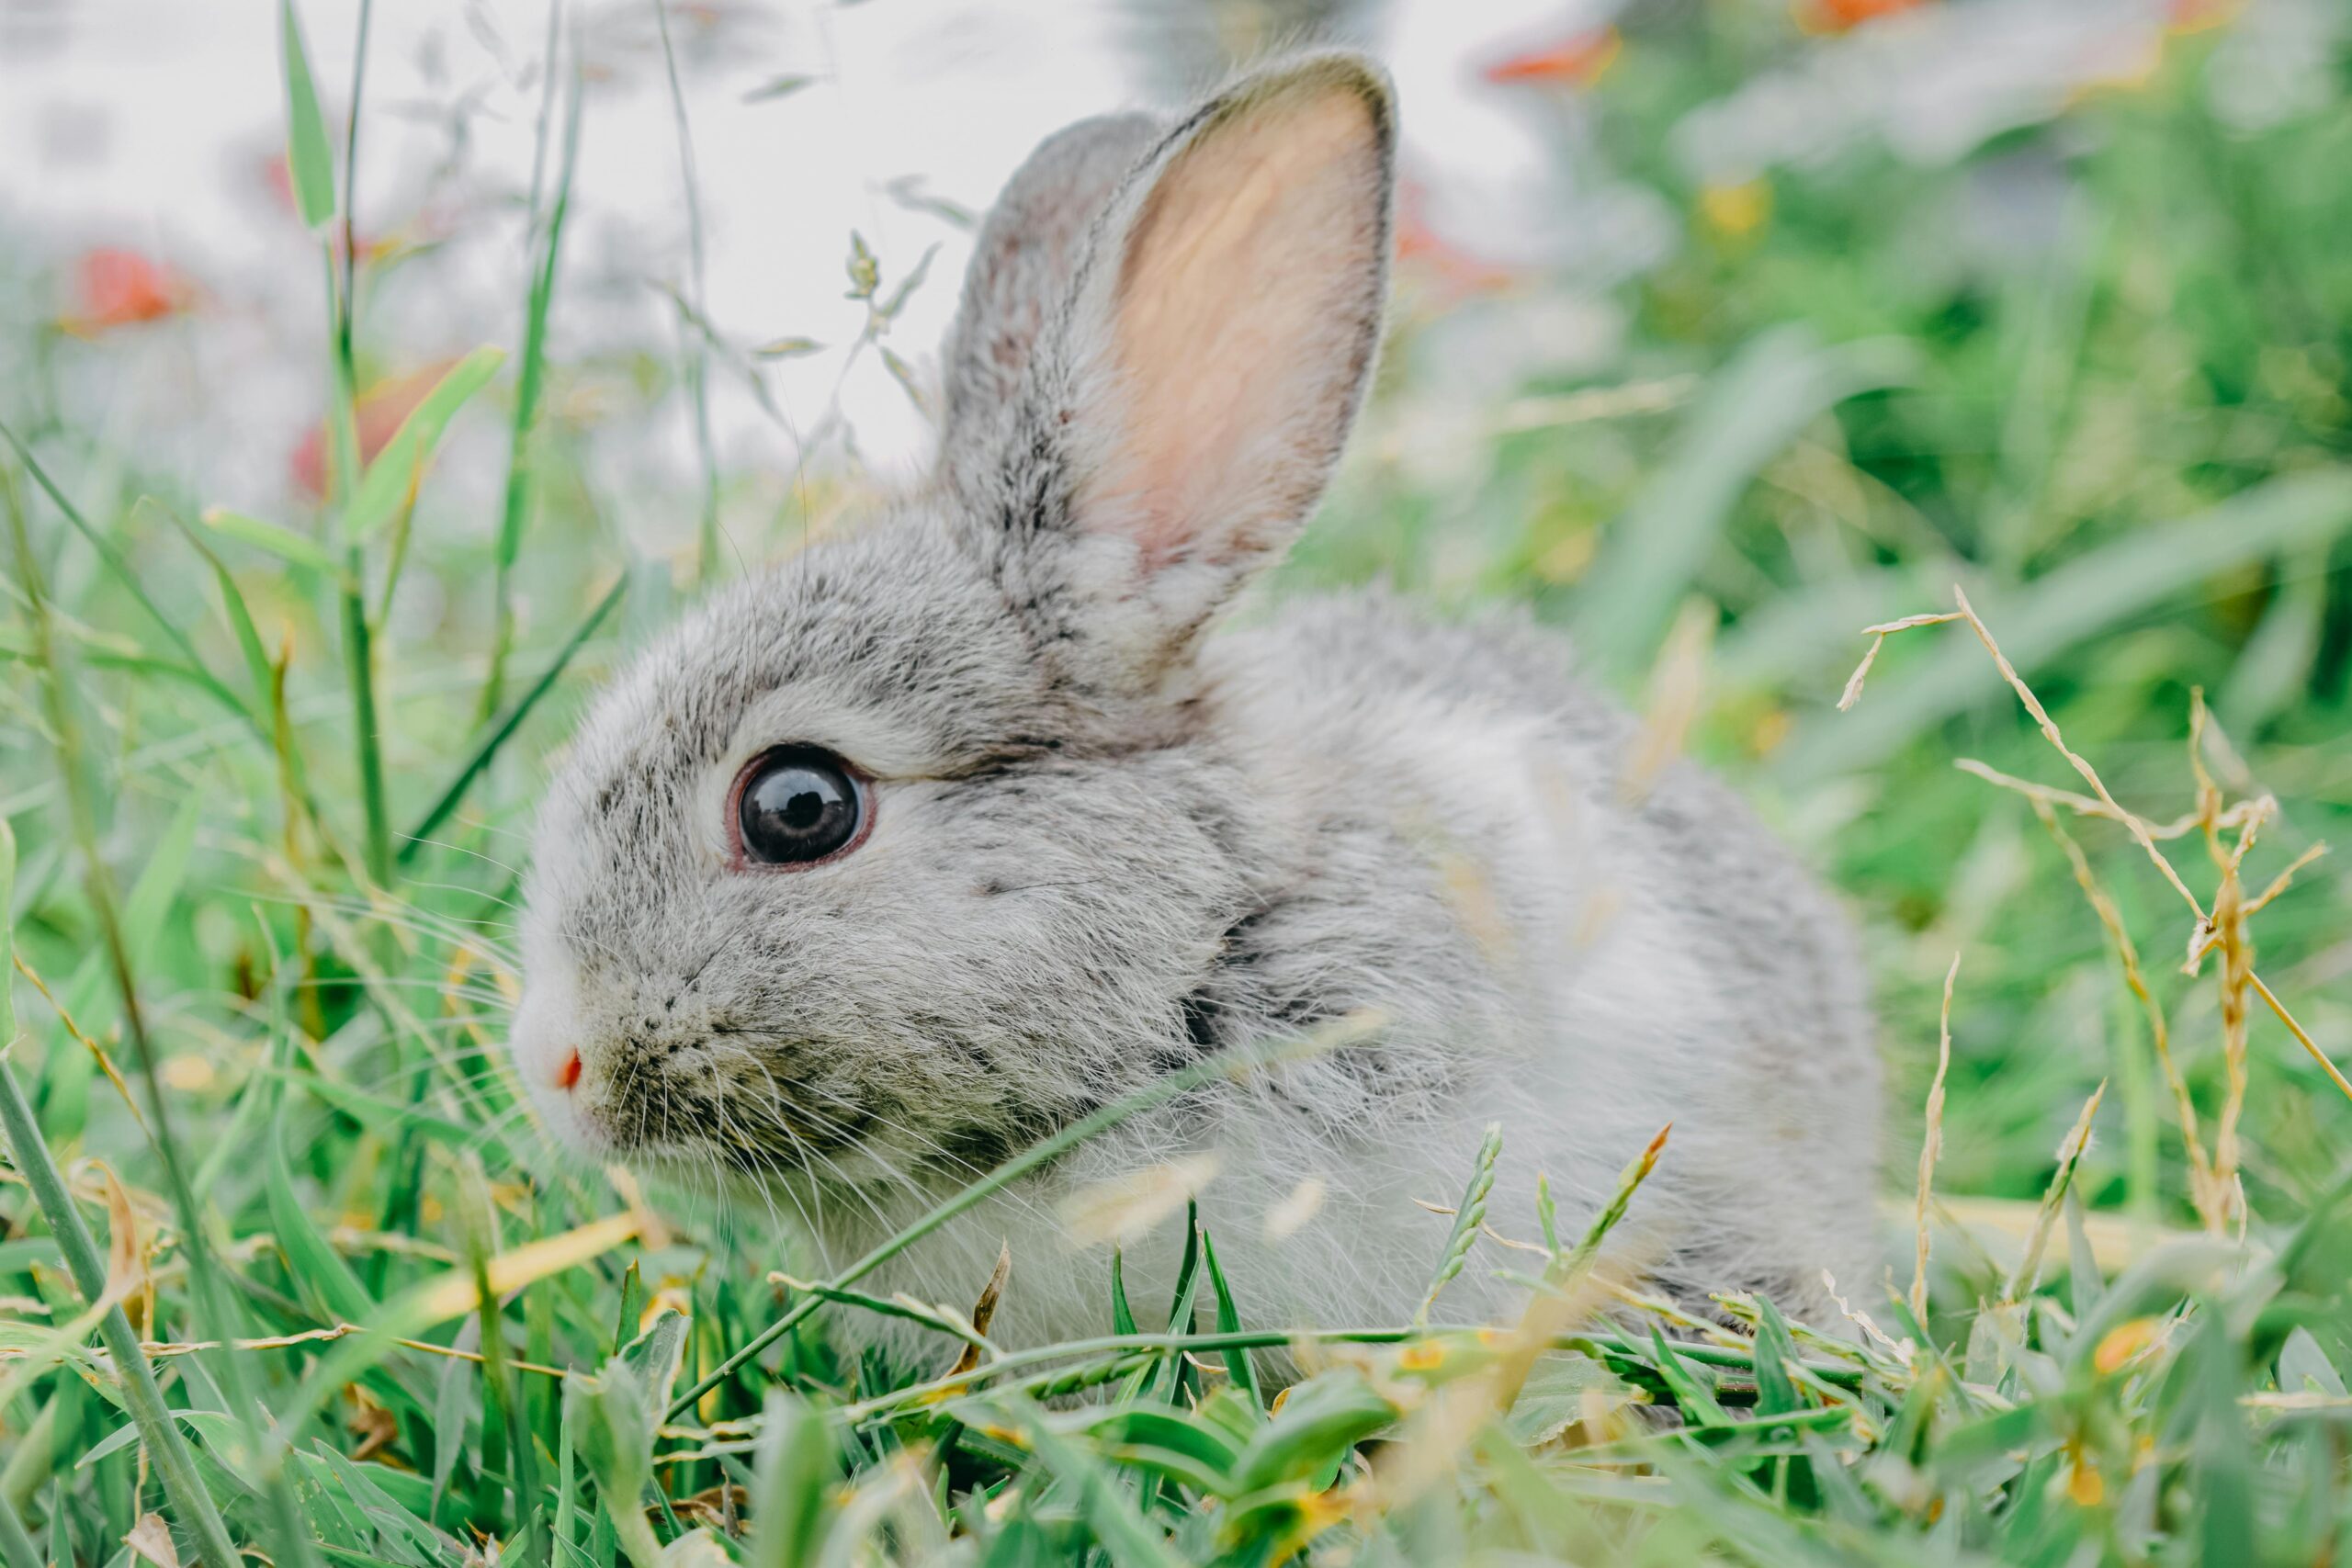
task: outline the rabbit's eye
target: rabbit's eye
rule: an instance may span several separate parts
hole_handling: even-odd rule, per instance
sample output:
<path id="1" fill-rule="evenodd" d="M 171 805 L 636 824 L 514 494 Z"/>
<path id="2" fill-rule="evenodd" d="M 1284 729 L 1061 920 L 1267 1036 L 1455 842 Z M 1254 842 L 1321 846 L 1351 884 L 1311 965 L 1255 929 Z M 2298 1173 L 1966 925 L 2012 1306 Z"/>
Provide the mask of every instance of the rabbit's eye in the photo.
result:
<path id="1" fill-rule="evenodd" d="M 830 752 L 813 747 L 788 746 L 775 749 L 753 760 L 740 778 L 736 799 L 736 833 L 743 861 L 768 865 L 801 867 L 839 856 L 861 842 L 871 815 L 861 784 L 850 767 Z"/>

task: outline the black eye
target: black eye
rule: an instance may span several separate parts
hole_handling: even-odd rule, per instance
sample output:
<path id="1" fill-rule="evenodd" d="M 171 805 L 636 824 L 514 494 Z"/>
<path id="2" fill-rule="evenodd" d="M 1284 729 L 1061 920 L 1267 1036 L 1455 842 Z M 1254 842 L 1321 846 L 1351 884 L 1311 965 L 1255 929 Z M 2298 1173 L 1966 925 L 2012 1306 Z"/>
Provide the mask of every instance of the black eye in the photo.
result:
<path id="1" fill-rule="evenodd" d="M 812 747 L 790 746 L 768 751 L 747 767 L 738 793 L 737 824 L 743 858 L 749 862 L 775 865 L 806 865 L 843 852 L 861 839 L 868 813 L 863 791 L 848 766 L 831 753 Z"/>

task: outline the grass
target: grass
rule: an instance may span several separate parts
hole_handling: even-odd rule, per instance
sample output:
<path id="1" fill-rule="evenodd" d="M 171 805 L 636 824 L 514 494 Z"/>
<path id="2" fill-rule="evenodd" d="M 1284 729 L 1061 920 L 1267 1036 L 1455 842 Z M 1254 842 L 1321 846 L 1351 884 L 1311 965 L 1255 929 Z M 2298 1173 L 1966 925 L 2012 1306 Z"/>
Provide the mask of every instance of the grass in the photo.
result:
<path id="1" fill-rule="evenodd" d="M 556 359 L 580 125 L 595 112 L 577 65 L 547 74 L 513 342 L 460 357 L 367 463 L 355 408 L 403 350 L 371 334 L 365 301 L 436 284 L 428 261 L 361 260 L 348 218 L 362 126 L 334 149 L 291 5 L 283 10 L 292 185 L 322 262 L 331 484 L 316 515 L 277 522 L 222 510 L 72 411 L 72 362 L 134 355 L 135 342 L 84 342 L 0 314 L 0 491 L 11 568 L 0 641 L 0 1562 L 321 1564 L 965 1562 L 2324 1563 L 2352 1547 L 2350 1308 L 2352 897 L 2321 845 L 2352 816 L 2352 286 L 2342 265 L 2346 96 L 2253 131 L 2222 119 L 2205 88 L 2230 28 L 2169 38 L 2154 72 L 1932 169 L 1865 147 L 1728 192 L 1694 180 L 1671 153 L 1681 117 L 1818 48 L 1777 14 L 1719 6 L 1634 31 L 1599 84 L 1589 156 L 1688 217 L 1685 245 L 1610 294 L 1622 341 L 1573 375 L 1537 360 L 1513 375 L 1464 468 L 1412 456 L 1461 394 L 1428 370 L 1464 320 L 1542 311 L 1565 284 L 1448 306 L 1414 281 L 1358 461 L 1283 580 L 1285 591 L 1391 577 L 1442 606 L 1510 602 L 1575 632 L 1599 674 L 1744 787 L 1843 887 L 1866 926 L 1893 1077 L 1887 1275 L 1838 1282 L 1850 1324 L 1792 1324 L 1769 1301 L 1722 1300 L 1733 1333 L 1615 1273 L 1601 1245 L 1674 1143 L 1632 1151 L 1617 1200 L 1588 1217 L 1494 1179 L 1507 1122 L 1430 1204 L 1429 1297 L 1416 1321 L 1295 1332 L 1233 1296 L 1207 1233 L 1185 1224 L 1173 1300 L 1131 1300 L 1117 1252 L 1073 1255 L 1101 1271 L 1101 1334 L 1046 1347 L 992 1340 L 993 1280 L 942 1304 L 861 1292 L 878 1255 L 815 1280 L 785 1239 L 627 1176 L 550 1172 L 503 1067 L 517 844 L 569 705 L 691 585 L 786 547 L 860 491 L 845 452 L 819 455 L 780 513 L 697 434 L 685 564 L 616 557 L 579 450 L 601 418 L 656 413 L 701 433 L 724 377 L 758 372 L 686 287 L 642 407 L 583 414 L 565 394 L 612 367 Z M 2020 168 L 2062 175 L 2068 219 L 2041 248 L 1923 266 L 1917 236 L 1948 235 Z M 435 466 L 447 434 L 504 418 L 505 471 L 486 516 L 458 516 Z M 1445 1286 L 1469 1269 L 1525 1279 L 1532 1303 L 1516 1323 L 1454 1322 Z M 1022 1155 L 889 1243 L 899 1247 L 1125 1113 L 1121 1105 Z M 923 1325 L 936 1350 L 914 1360 L 845 1351 L 833 1325 L 860 1313 Z M 683 132 L 694 81 L 661 7 L 660 66 Z M 398 614 L 429 582 L 447 607 L 427 634 Z M 1153 1098 L 1256 1064 L 1247 1054 L 1160 1083 Z M 1256 1351 L 1283 1351 L 1302 1379 L 1277 1392 Z"/>

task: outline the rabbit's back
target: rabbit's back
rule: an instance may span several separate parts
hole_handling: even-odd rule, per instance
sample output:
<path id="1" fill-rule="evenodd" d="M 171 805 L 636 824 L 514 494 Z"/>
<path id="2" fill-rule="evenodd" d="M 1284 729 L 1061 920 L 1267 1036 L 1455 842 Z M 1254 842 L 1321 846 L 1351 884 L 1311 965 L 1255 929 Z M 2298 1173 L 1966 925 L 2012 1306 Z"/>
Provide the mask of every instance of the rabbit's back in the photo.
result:
<path id="1" fill-rule="evenodd" d="M 1276 908 L 1305 888 L 1354 910 L 1364 952 L 1408 969 L 1391 976 L 1406 1060 L 1423 1064 L 1404 1120 L 1421 1117 L 1458 1174 L 1485 1120 L 1502 1121 L 1511 1168 L 1532 1184 L 1534 1168 L 1588 1204 L 1604 1201 L 1620 1168 L 1668 1120 L 1676 1123 L 1668 1157 L 1642 1203 L 1650 1268 L 1680 1291 L 1761 1288 L 1817 1316 L 1822 1267 L 1851 1284 L 1872 1272 L 1879 1076 L 1859 953 L 1836 903 L 1722 784 L 1686 762 L 1645 769 L 1640 726 L 1575 676 L 1566 642 L 1517 619 L 1445 623 L 1379 593 L 1300 601 L 1265 623 L 1214 640 L 1206 667 L 1233 676 L 1211 689 L 1232 744 L 1273 796 L 1308 803 L 1268 857 L 1265 895 Z M 1337 990 L 1351 962 L 1337 951 L 1325 956 Z M 1358 978 L 1352 993 L 1377 1006 L 1384 1000 Z"/>

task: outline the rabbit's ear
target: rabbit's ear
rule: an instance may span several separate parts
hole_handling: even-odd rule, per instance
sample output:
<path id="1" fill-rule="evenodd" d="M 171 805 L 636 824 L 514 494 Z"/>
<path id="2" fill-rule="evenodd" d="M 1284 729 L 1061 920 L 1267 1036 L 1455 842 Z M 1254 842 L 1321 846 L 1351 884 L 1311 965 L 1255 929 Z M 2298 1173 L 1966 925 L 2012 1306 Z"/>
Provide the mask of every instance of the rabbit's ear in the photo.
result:
<path id="1" fill-rule="evenodd" d="M 1170 634 L 1194 626 L 1250 574 L 1285 550 L 1318 501 L 1371 378 L 1385 313 L 1392 209 L 1394 123 L 1389 86 L 1377 67 L 1357 57 L 1329 53 L 1289 62 L 1242 80 L 1172 130 L 1114 198 L 1030 388 L 1040 429 L 1059 442 L 1068 523 L 1084 536 L 1120 536 L 1132 547 L 1138 588 Z"/>
<path id="2" fill-rule="evenodd" d="M 987 216 L 967 270 L 958 312 L 945 344 L 945 396 L 941 446 L 943 462 L 953 465 L 984 449 L 989 455 L 1024 383 L 1035 349 L 1046 325 L 1066 304 L 1091 231 L 1125 177 L 1142 161 L 1162 131 L 1159 122 L 1144 114 L 1121 114 L 1082 120 L 1045 140 L 1013 175 Z"/>

